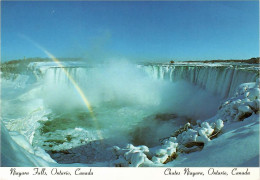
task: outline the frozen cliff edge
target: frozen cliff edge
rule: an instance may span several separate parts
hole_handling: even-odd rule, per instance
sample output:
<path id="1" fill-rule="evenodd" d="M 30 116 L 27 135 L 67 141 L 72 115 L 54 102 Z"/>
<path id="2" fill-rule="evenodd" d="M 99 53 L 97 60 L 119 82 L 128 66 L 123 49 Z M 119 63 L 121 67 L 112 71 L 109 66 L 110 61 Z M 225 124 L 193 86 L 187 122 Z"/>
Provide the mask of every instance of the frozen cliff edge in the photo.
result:
<path id="1" fill-rule="evenodd" d="M 172 135 L 176 137 L 170 137 L 164 140 L 161 146 L 155 147 L 140 146 L 136 147 L 129 145 L 125 148 L 114 147 L 113 149 L 118 157 L 116 161 L 111 163 L 110 166 L 226 166 L 259 166 L 259 82 L 242 84 L 241 83 L 254 81 L 257 76 L 256 71 L 249 72 L 246 70 L 242 70 L 227 66 L 206 67 L 200 66 L 192 67 L 188 66 L 180 67 L 168 66 L 157 66 L 153 72 L 155 76 L 165 79 L 169 78 L 172 82 L 176 76 L 176 80 L 184 80 L 195 83 L 188 79 L 196 81 L 198 86 L 210 91 L 217 87 L 217 92 L 223 92 L 223 96 L 230 94 L 229 98 L 222 104 L 216 116 L 209 119 L 202 123 L 198 120 L 196 125 L 187 124 L 177 132 Z M 15 132 L 8 132 L 1 121 L 2 149 L 1 155 L 2 159 L 2 166 L 89 166 L 86 164 L 62 164 L 58 164 L 48 157 L 48 154 L 38 149 L 31 147 L 27 139 Z M 15 80 L 13 83 L 20 87 L 24 87 L 28 83 L 34 83 L 35 78 L 40 77 L 41 73 L 47 73 L 44 75 L 55 75 L 59 81 L 65 79 L 63 74 L 59 73 L 62 68 L 51 68 L 47 67 L 42 69 L 38 75 L 37 68 L 32 68 L 35 72 L 31 73 L 34 78 L 31 82 L 27 75 L 19 74 L 13 76 Z M 80 72 L 85 70 L 81 67 L 68 68 L 69 73 L 76 78 L 80 77 Z M 108 166 L 109 161 L 102 164 L 89 164 L 92 166 Z M 234 88 L 240 85 L 238 89 L 231 94 L 232 90 L 231 86 Z M 219 83 L 224 83 L 221 87 Z M 229 86 L 230 81 L 233 85 Z M 214 72 L 216 76 L 214 79 Z"/>
<path id="2" fill-rule="evenodd" d="M 149 148 L 143 145 L 136 147 L 129 143 L 125 148 L 114 146 L 113 150 L 119 159 L 113 162 L 115 166 L 123 167 L 128 166 L 136 167 L 143 166 L 216 166 L 259 166 L 259 89 L 259 78 L 256 83 L 245 83 L 240 85 L 237 89 L 234 97 L 228 99 L 220 106 L 219 110 L 215 116 L 203 122 L 198 120 L 196 125 L 191 125 L 188 123 L 169 137 L 162 141 L 162 145 L 160 146 Z"/>
<path id="3" fill-rule="evenodd" d="M 142 166 L 175 166 L 173 167 L 184 166 L 212 166 L 216 167 L 221 166 L 259 166 L 259 80 L 255 83 L 249 83 L 241 84 L 237 90 L 234 97 L 228 99 L 221 105 L 217 114 L 204 122 L 197 121 L 196 125 L 187 124 L 182 128 L 177 131 L 170 137 L 162 141 L 162 145 L 160 146 L 149 148 L 145 145 L 136 147 L 130 144 L 126 148 L 113 147 L 112 149 L 119 158 L 115 161 L 111 162 L 109 166 L 131 166 L 135 167 Z M 34 149 L 26 139 L 21 135 L 15 132 L 8 132 L 1 121 L 1 131 L 2 137 L 1 166 L 60 166 L 60 165 L 51 159 L 47 153 L 40 149 Z M 71 164 L 71 166 L 88 166 L 86 164 Z M 89 164 L 92 166 L 99 166 L 96 164 Z M 70 166 L 66 163 L 61 166 Z"/>
<path id="4" fill-rule="evenodd" d="M 39 148 L 35 149 L 31 146 L 27 139 L 22 135 L 16 132 L 8 132 L 1 120 L 1 166 L 13 167 L 24 166 L 28 167 L 37 166 L 49 166 L 52 164 L 56 163 L 55 161 L 51 159 L 49 155 L 43 150 Z"/>
<path id="5" fill-rule="evenodd" d="M 190 63 L 183 64 L 179 64 L 157 64 L 139 65 L 139 68 L 143 69 L 147 74 L 156 79 L 164 79 L 169 80 L 175 82 L 180 80 L 189 82 L 193 84 L 214 94 L 218 95 L 224 99 L 230 97 L 234 95 L 236 89 L 240 84 L 250 82 L 255 82 L 259 74 L 259 67 L 254 65 L 240 64 L 235 63 L 235 64 L 230 63 L 224 64 L 217 63 L 211 64 L 213 63 L 194 64 Z"/>

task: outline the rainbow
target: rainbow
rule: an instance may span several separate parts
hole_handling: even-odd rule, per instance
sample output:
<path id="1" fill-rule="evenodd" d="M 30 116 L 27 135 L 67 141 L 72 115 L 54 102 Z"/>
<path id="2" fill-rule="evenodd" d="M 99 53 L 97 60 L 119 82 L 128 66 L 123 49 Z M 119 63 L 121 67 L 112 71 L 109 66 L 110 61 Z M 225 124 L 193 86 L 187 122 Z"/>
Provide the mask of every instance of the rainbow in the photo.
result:
<path id="1" fill-rule="evenodd" d="M 56 57 L 44 48 L 35 42 L 24 35 L 19 35 L 23 38 L 24 38 L 29 41 L 33 44 L 38 48 L 41 50 L 53 61 L 62 69 L 64 73 L 75 88 L 78 93 L 83 101 L 87 109 L 88 109 L 92 119 L 93 119 L 94 123 L 95 126 L 98 132 L 98 136 L 99 140 L 103 141 L 103 137 L 97 120 L 93 110 L 86 96 L 75 80 L 73 78 L 62 64 Z"/>

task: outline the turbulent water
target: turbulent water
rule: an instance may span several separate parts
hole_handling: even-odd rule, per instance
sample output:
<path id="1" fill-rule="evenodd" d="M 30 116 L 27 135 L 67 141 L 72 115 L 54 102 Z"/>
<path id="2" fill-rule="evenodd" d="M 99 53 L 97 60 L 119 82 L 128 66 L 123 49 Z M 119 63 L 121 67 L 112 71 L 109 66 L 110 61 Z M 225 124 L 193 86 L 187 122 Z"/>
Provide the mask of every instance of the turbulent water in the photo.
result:
<path id="1" fill-rule="evenodd" d="M 90 67 L 82 63 L 66 62 L 62 68 L 54 63 L 31 63 L 28 67 L 28 71 L 22 74 L 9 73 L 8 78 L 2 78 L 2 120 L 9 131 L 16 131 L 24 135 L 34 147 L 40 147 L 50 154 L 53 159 L 60 163 L 91 163 L 107 161 L 115 158 L 109 149 L 116 144 L 122 146 L 128 143 L 136 145 L 144 144 L 150 146 L 158 145 L 161 138 L 169 136 L 172 132 L 187 122 L 193 123 L 197 120 L 204 120 L 214 115 L 220 103 L 227 97 L 243 82 L 255 81 L 258 74 L 258 67 L 252 66 L 228 64 L 224 65 L 178 64 L 173 65 L 165 64 L 134 65 L 127 62 L 114 62 Z"/>

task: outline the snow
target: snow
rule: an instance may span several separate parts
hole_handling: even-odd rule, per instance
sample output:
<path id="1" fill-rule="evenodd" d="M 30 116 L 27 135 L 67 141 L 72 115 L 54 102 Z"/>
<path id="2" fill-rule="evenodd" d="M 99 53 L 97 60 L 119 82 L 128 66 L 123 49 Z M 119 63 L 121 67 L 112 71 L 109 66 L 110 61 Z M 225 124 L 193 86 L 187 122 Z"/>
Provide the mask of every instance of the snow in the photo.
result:
<path id="1" fill-rule="evenodd" d="M 137 167 L 143 164 L 150 164 L 151 162 L 147 157 L 147 153 L 149 153 L 149 151 L 148 147 L 144 146 L 138 146 L 136 147 L 131 144 L 129 144 L 124 148 L 122 148 L 122 149 L 117 146 L 114 146 L 113 148 L 114 152 L 118 157 L 119 158 L 112 163 L 117 167 L 123 167 L 128 166 Z"/>
<path id="2" fill-rule="evenodd" d="M 217 115 L 203 122 L 199 121 L 197 125 L 193 127 L 188 123 L 184 125 L 184 127 L 178 130 L 176 136 L 163 141 L 161 146 L 151 148 L 151 150 L 141 151 L 137 151 L 140 149 L 131 145 L 124 149 L 116 147 L 117 151 L 115 153 L 120 156 L 119 158 L 124 166 L 128 164 L 130 166 L 165 166 L 187 166 L 185 167 L 194 166 L 211 166 L 215 167 L 224 166 L 259 166 L 259 103 L 254 103 L 259 101 L 259 84 L 257 79 L 257 83 L 246 83 L 239 86 L 235 94 L 235 97 L 229 99 L 221 105 Z M 177 158 L 167 163 L 167 159 L 171 157 L 175 153 L 179 154 Z M 133 161 L 128 158 L 129 154 L 134 156 L 138 161 Z M 194 144 L 199 143 L 203 143 L 203 148 L 201 151 L 200 147 Z M 250 99 L 243 95 L 247 93 L 248 95 L 253 94 Z M 235 109 L 237 113 L 232 113 Z M 122 157 L 126 157 L 124 162 Z M 148 158 L 150 155 L 151 163 Z M 146 153 L 150 152 L 148 157 Z M 223 118 L 226 122 L 224 125 Z"/>
<path id="3" fill-rule="evenodd" d="M 216 122 L 216 127 L 214 127 L 218 130 L 221 130 L 224 126 L 224 124 L 222 120 L 220 119 L 219 118 Z"/>
<path id="4" fill-rule="evenodd" d="M 209 167 L 248 166 L 259 166 L 259 79 L 255 82 L 247 83 L 256 77 L 252 74 L 241 80 L 248 82 L 238 86 L 234 93 L 233 97 L 231 96 L 221 104 L 216 115 L 206 120 L 196 120 L 197 124 L 187 123 L 167 138 L 162 141 L 160 145 L 153 147 L 149 147 L 145 145 L 136 146 L 129 144 L 124 147 L 114 146 L 109 150 L 115 155 L 107 154 L 100 154 L 101 157 L 108 158 L 112 158 L 111 161 L 107 160 L 90 164 L 85 164 L 86 157 L 82 156 L 80 161 L 85 163 L 72 164 L 59 164 L 52 159 L 43 149 L 38 146 L 32 146 L 31 144 L 35 129 L 37 126 L 34 121 L 43 120 L 46 113 L 43 109 L 42 105 L 43 101 L 30 99 L 35 92 L 29 90 L 27 94 L 19 96 L 19 101 L 30 102 L 34 101 L 33 105 L 37 104 L 36 111 L 31 107 L 23 107 L 28 109 L 32 108 L 33 113 L 26 117 L 18 119 L 15 123 L 1 121 L 1 133 L 2 137 L 1 144 L 1 162 L 3 166 L 124 166 L 138 167 L 155 166 L 192 167 L 193 166 Z M 212 85 L 211 81 L 216 74 L 220 81 L 225 83 L 222 94 L 229 94 L 233 90 L 227 89 L 229 81 L 222 81 L 225 75 L 233 80 L 232 88 L 241 81 L 237 79 L 240 75 L 234 75 L 234 73 L 239 73 L 235 70 L 231 71 L 229 67 L 222 69 L 223 75 L 217 73 L 212 70 L 206 69 L 202 70 L 199 78 L 207 73 L 211 74 L 209 79 L 200 79 L 197 83 L 208 88 L 216 88 L 218 92 L 221 92 L 218 85 Z M 68 134 L 73 137 L 71 144 L 65 143 L 56 147 L 57 150 L 64 149 L 64 146 L 75 145 L 79 144 L 79 136 L 85 139 L 89 138 L 88 133 L 78 127 L 74 129 L 68 129 L 64 135 L 58 131 L 54 133 L 50 133 L 49 136 L 64 139 Z M 164 78 L 167 73 L 172 71 L 171 67 L 166 66 L 164 67 L 153 67 L 154 71 Z M 85 150 L 83 146 L 72 150 L 76 154 Z M 24 88 L 27 79 L 21 76 L 23 82 L 18 88 Z M 93 150 L 102 153 L 101 149 L 96 148 L 98 144 L 93 144 Z M 182 69 L 179 77 L 183 77 L 185 69 Z M 194 68 L 187 68 L 189 72 L 195 72 Z M 25 129 L 20 125 L 26 125 Z M 195 76 L 190 77 L 194 80 Z"/>
<path id="5" fill-rule="evenodd" d="M 202 151 L 195 152 L 188 154 L 182 154 L 175 160 L 167 164 L 167 166 L 182 167 L 237 167 L 244 167 L 248 166 L 251 167 L 255 166 L 259 166 L 259 115 L 253 115 L 246 119 L 242 122 L 235 122 L 231 124 L 227 125 L 223 129 L 223 133 L 218 137 L 212 140 L 204 147 Z"/>
<path id="6" fill-rule="evenodd" d="M 8 131 L 5 127 L 1 121 L 1 162 L 2 166 L 25 166 L 29 167 L 34 166 L 50 166 L 56 162 L 50 158 L 48 154 L 44 151 L 38 149 L 34 150 L 33 148 L 26 139 L 26 138 L 21 135 L 17 133 L 9 133 L 13 135 L 12 138 L 9 134 Z M 39 155 L 41 156 L 36 156 Z"/>
<path id="7" fill-rule="evenodd" d="M 196 127 L 197 130 L 184 128 L 189 126 L 189 122 L 184 126 L 183 131 L 176 137 L 171 137 L 168 139 L 164 140 L 161 146 L 155 147 L 150 150 L 145 146 L 138 146 L 136 147 L 130 144 L 125 148 L 120 148 L 116 146 L 114 148 L 114 153 L 118 156 L 118 160 L 115 162 L 116 166 L 126 166 L 126 165 L 135 167 L 140 166 L 161 166 L 166 163 L 168 159 L 174 156 L 177 152 L 177 146 L 179 152 L 191 152 L 199 147 L 188 147 L 187 148 L 188 144 L 199 142 L 206 144 L 211 141 L 209 137 L 210 137 L 215 130 L 214 127 L 219 131 L 223 128 L 223 121 L 217 118 L 217 121 L 211 125 L 207 122 L 203 122 L 200 127 Z M 152 161 L 151 163 L 150 158 Z"/>
<path id="8" fill-rule="evenodd" d="M 235 93 L 235 97 L 233 97 L 224 102 L 220 107 L 221 107 L 218 113 L 218 116 L 222 118 L 225 121 L 241 121 L 245 118 L 259 111 L 259 88 L 258 79 L 256 83 L 248 83 L 242 84 L 240 85 Z"/>
<path id="9" fill-rule="evenodd" d="M 33 62 L 29 63 L 28 68 L 34 69 L 38 69 L 45 70 L 51 67 L 61 67 L 59 66 L 68 67 L 79 67 L 86 66 L 87 64 L 81 61 L 73 61 L 59 62 L 59 64 L 55 62 L 51 61 L 49 62 Z"/>

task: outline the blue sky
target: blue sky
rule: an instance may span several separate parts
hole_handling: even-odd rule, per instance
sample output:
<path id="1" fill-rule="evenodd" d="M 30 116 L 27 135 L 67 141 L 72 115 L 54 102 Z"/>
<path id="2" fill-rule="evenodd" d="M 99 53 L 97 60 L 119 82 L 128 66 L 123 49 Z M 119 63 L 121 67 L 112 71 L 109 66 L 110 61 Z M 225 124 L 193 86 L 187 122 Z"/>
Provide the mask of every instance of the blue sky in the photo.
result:
<path id="1" fill-rule="evenodd" d="M 83 1 L 73 2 L 66 1 L 48 2 L 13 2 L 1 1 L 2 12 L 1 41 L 2 61 L 17 59 L 25 57 L 46 57 L 46 55 L 29 41 L 22 37 L 25 36 L 39 44 L 45 48 L 57 57 L 80 57 L 85 59 L 98 60 L 103 60 L 117 58 L 125 58 L 130 60 L 167 61 L 170 59 L 177 60 L 197 60 L 220 59 L 244 59 L 259 56 L 259 1 L 249 2 L 234 1 L 228 2 L 223 1 L 209 2 L 182 2 L 178 1 L 166 2 L 94 2 Z"/>

